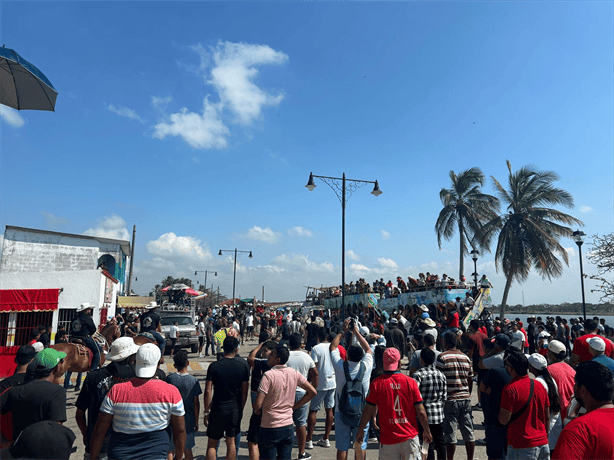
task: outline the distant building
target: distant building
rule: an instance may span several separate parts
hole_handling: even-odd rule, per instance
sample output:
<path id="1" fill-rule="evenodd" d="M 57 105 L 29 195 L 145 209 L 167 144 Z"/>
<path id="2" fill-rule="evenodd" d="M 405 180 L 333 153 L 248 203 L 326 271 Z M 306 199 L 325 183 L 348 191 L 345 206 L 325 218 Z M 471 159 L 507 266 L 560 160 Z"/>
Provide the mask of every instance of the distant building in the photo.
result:
<path id="1" fill-rule="evenodd" d="M 117 297 L 124 293 L 127 276 L 126 269 L 129 262 L 130 242 L 98 237 L 10 226 L 6 226 L 0 262 L 0 356 L 28 342 L 31 330 L 40 324 L 53 326 L 54 334 L 59 326 L 63 326 L 68 330 L 70 323 L 76 314 L 76 309 L 82 302 L 88 302 L 94 306 L 93 318 L 96 325 L 104 324 L 109 315 L 114 315 Z"/>

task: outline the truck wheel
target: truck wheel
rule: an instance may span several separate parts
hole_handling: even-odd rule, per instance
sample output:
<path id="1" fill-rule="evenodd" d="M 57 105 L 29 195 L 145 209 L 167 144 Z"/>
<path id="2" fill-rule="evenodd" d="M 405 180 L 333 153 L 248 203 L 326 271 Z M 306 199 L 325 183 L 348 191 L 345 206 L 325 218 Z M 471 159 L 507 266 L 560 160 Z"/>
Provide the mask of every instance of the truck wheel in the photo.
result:
<path id="1" fill-rule="evenodd" d="M 191 346 L 191 352 L 193 353 L 197 353 L 198 351 L 198 344 L 195 344 Z"/>

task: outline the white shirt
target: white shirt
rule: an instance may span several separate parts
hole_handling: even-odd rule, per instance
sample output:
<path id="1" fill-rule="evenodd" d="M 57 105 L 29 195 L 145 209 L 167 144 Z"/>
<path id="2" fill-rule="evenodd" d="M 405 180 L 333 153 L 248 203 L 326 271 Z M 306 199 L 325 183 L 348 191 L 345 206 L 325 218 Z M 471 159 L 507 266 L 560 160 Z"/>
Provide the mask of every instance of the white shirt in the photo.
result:
<path id="1" fill-rule="evenodd" d="M 198 332 L 200 337 L 204 337 L 205 335 L 205 325 L 203 321 L 200 321 L 198 324 Z"/>
<path id="2" fill-rule="evenodd" d="M 178 327 L 174 325 L 172 325 L 170 329 L 170 338 L 173 339 L 177 339 L 178 329 Z"/>
<path id="3" fill-rule="evenodd" d="M 517 331 L 512 333 L 513 339 L 511 345 L 515 346 L 521 350 L 523 349 L 523 344 L 525 340 L 524 334 L 520 331 Z"/>
<path id="4" fill-rule="evenodd" d="M 336 388 L 335 377 L 335 371 L 332 364 L 330 350 L 330 343 L 325 342 L 312 347 L 311 356 L 317 367 L 319 372 L 318 391 L 328 390 Z"/>
<path id="5" fill-rule="evenodd" d="M 368 393 L 370 382 L 371 372 L 373 368 L 373 355 L 370 353 L 365 353 L 360 362 L 354 362 L 348 361 L 348 368 L 350 376 L 353 380 L 359 372 L 359 363 L 364 363 L 365 370 L 362 381 L 365 397 Z M 336 382 L 338 391 L 336 393 L 336 403 L 335 411 L 339 412 L 339 396 L 346 382 L 345 373 L 343 367 L 343 362 L 338 349 L 330 352 L 332 362 L 335 370 Z"/>
<path id="6" fill-rule="evenodd" d="M 240 333 L 240 325 L 235 321 L 234 320 L 232 325 L 235 330 Z"/>
<path id="7" fill-rule="evenodd" d="M 316 367 L 315 363 L 308 353 L 298 350 L 293 350 L 295 351 L 290 351 L 288 360 L 286 366 L 290 367 L 296 370 L 300 373 L 307 379 L 308 377 L 309 370 Z M 296 387 L 296 395 L 301 397 L 307 392 L 300 387 Z"/>
<path id="8" fill-rule="evenodd" d="M 249 327 L 253 327 L 253 316 L 250 314 L 246 316 L 246 326 Z"/>

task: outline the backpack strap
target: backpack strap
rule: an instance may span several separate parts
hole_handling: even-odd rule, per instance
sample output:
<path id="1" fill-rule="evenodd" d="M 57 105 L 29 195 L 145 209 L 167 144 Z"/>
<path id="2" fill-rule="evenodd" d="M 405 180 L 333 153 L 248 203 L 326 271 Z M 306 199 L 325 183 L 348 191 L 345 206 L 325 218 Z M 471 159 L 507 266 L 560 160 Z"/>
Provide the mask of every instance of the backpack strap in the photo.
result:
<path id="1" fill-rule="evenodd" d="M 352 379 L 349 372 L 349 365 L 347 361 L 345 361 L 343 362 L 343 366 L 346 382 L 351 382 L 352 380 Z"/>
<path id="2" fill-rule="evenodd" d="M 530 391 L 528 399 L 525 405 L 517 412 L 513 413 L 511 417 L 508 425 L 510 424 L 521 416 L 526 410 L 529 406 L 532 399 L 533 394 L 534 390 L 534 380 L 530 378 Z"/>

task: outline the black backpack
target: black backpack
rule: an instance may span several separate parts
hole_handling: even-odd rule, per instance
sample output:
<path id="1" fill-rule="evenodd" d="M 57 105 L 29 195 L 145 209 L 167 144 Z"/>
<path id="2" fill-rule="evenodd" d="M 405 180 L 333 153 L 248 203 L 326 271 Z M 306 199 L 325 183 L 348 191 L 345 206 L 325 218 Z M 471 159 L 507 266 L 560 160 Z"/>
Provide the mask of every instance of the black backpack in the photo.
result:
<path id="1" fill-rule="evenodd" d="M 343 365 L 346 381 L 341 392 L 339 398 L 339 410 L 342 422 L 349 427 L 354 428 L 359 426 L 363 411 L 366 405 L 365 394 L 362 381 L 364 376 L 365 370 L 364 362 L 359 364 L 360 368 L 356 377 L 353 381 L 350 376 L 348 362 L 344 360 Z"/>

